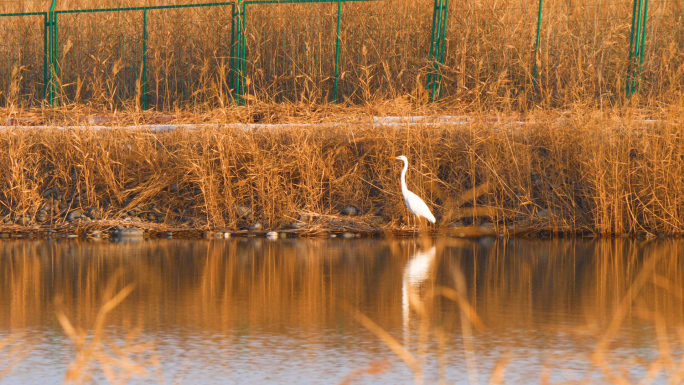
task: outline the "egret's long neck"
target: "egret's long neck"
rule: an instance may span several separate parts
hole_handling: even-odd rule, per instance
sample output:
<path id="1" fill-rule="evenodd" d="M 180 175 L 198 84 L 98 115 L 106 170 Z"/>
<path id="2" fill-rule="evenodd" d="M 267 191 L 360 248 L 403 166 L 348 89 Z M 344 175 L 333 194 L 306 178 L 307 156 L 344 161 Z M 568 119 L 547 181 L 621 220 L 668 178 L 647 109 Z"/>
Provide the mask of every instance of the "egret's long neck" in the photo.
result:
<path id="1" fill-rule="evenodd" d="M 405 177 L 408 168 L 408 164 L 407 160 L 404 159 L 403 162 L 404 162 L 404 166 L 402 171 L 401 174 L 401 182 L 402 192 L 404 192 L 408 191 L 406 184 Z"/>

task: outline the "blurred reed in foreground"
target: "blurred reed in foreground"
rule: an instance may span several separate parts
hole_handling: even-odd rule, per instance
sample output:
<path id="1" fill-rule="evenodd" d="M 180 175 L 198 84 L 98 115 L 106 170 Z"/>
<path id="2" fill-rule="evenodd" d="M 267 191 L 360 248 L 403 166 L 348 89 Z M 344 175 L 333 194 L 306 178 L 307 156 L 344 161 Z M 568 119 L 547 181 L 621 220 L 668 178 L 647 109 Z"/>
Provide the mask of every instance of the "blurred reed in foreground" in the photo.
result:
<path id="1" fill-rule="evenodd" d="M 417 242 L 412 239 L 370 240 L 284 240 L 273 242 L 258 238 L 211 241 L 154 240 L 139 243 L 16 241 L 0 241 L 0 331 L 14 331 L 0 340 L 1 358 L 14 357 L 16 368 L 33 348 L 45 354 L 43 332 L 53 336 L 53 324 L 64 331 L 64 344 L 51 345 L 55 350 L 68 352 L 64 375 L 73 383 L 85 383 L 92 379 L 122 384 L 138 376 L 156 376 L 159 383 L 176 373 L 180 383 L 190 380 L 183 371 L 159 373 L 159 368 L 178 367 L 179 356 L 169 338 L 188 343 L 199 334 L 206 349 L 192 348 L 197 363 L 215 355 L 218 344 L 227 351 L 211 364 L 216 367 L 234 369 L 239 355 L 227 348 L 240 342 L 234 338 L 248 329 L 253 340 L 262 332 L 270 339 L 296 342 L 287 358 L 317 364 L 309 358 L 321 349 L 340 352 L 340 339 L 318 337 L 329 333 L 350 335 L 341 354 L 368 356 L 372 360 L 342 380 L 351 383 L 361 376 L 381 375 L 389 370 L 401 370 L 393 352 L 414 372 L 416 382 L 428 382 L 437 375 L 441 380 L 489 378 L 490 383 L 500 383 L 522 373 L 529 378 L 553 384 L 552 376 L 580 368 L 580 383 L 596 383 L 596 378 L 618 384 L 665 379 L 677 383 L 681 377 L 681 359 L 684 280 L 683 242 L 676 240 L 526 240 L 481 242 L 444 237 Z M 402 301 L 404 278 L 417 255 L 428 256 L 418 284 L 407 287 L 408 303 Z M 392 349 L 387 350 L 353 321 L 357 319 Z M 528 348 L 549 358 L 530 365 Z M 32 336 L 23 336 L 18 329 L 33 329 Z M 545 336 L 543 345 L 533 336 Z"/>
<path id="2" fill-rule="evenodd" d="M 525 318 L 536 312 L 525 310 L 526 296 L 531 304 L 543 302 L 545 295 L 539 292 L 543 286 L 555 292 L 556 310 L 566 308 L 569 312 L 548 312 L 545 317 L 559 317 L 559 324 L 549 324 L 559 341 L 543 341 L 541 350 L 557 359 L 570 362 L 580 359 L 585 367 L 580 373 L 574 373 L 559 362 L 549 365 L 543 357 L 538 372 L 532 371 L 525 381 L 544 384 L 572 382 L 579 384 L 607 383 L 612 384 L 650 383 L 664 381 L 674 384 L 684 383 L 684 356 L 680 353 L 684 342 L 684 325 L 681 321 L 682 309 L 682 263 L 675 257 L 681 254 L 681 246 L 671 242 L 643 243 L 601 241 L 582 245 L 565 242 L 566 246 L 579 255 L 551 248 L 552 256 L 540 248 L 525 257 L 512 285 L 500 271 L 513 272 L 505 267 L 506 245 L 499 241 L 489 250 L 480 249 L 479 245 L 449 238 L 438 238 L 433 241 L 426 239 L 423 244 L 434 244 L 427 252 L 430 258 L 420 284 L 408 287 L 408 310 L 403 317 L 413 314 L 418 318 L 414 323 L 405 321 L 403 343 L 349 303 L 343 305 L 347 312 L 385 344 L 414 374 L 414 384 L 426 383 L 425 374 L 429 367 L 437 367 L 437 383 L 444 384 L 455 378 L 464 383 L 479 384 L 484 376 L 490 384 L 502 384 L 512 380 L 505 374 L 509 367 L 516 371 L 516 365 L 537 366 L 536 360 L 521 354 L 518 344 L 533 344 L 519 325 L 527 323 L 535 333 L 539 332 L 539 320 Z M 453 374 L 454 353 L 447 350 L 455 341 L 448 336 L 459 331 L 465 370 Z M 570 266 L 577 277 L 557 277 L 558 286 L 547 281 L 554 275 L 548 267 L 557 264 Z M 640 349 L 648 351 L 626 356 L 618 353 L 630 338 L 636 338 Z M 341 384 L 348 384 L 363 374 L 373 374 L 379 363 L 365 371 L 351 373 Z M 411 274 L 411 262 L 426 255 L 423 249 L 410 257 L 404 274 Z M 444 317 L 445 309 L 454 306 L 459 309 L 460 317 Z M 639 323 L 637 335 L 624 332 L 626 324 Z M 487 256 L 484 268 L 477 269 L 478 251 Z M 478 315 L 477 308 L 499 313 L 492 317 Z M 568 349 L 567 344 L 581 344 L 587 351 Z M 574 316 L 580 316 L 581 321 L 563 325 Z M 574 303 L 578 291 L 584 306 Z M 508 313 L 505 304 L 511 304 L 516 309 Z M 490 372 L 482 374 L 482 366 L 492 368 Z M 492 324 L 483 323 L 482 318 L 492 320 Z M 581 265 L 590 260 L 588 270 Z M 501 357 L 492 365 L 493 356 Z M 563 297 L 562 290 L 568 290 L 568 295 Z M 607 282 L 618 285 L 608 287 Z M 490 340 L 492 334 L 500 336 Z"/>

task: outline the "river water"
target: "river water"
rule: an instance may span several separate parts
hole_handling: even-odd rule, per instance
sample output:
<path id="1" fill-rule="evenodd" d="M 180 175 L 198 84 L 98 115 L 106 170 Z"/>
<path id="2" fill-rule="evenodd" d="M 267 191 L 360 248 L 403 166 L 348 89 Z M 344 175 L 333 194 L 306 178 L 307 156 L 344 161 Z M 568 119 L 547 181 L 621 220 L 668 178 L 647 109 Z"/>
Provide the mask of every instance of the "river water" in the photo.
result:
<path id="1" fill-rule="evenodd" d="M 0 384 L 118 383 L 215 384 L 293 384 L 512 383 L 636 383 L 645 379 L 660 384 L 683 375 L 684 303 L 684 241 L 667 239 L 645 240 L 528 240 L 429 238 L 361 239 L 278 239 L 247 238 L 219 240 L 149 240 L 132 243 L 18 240 L 0 242 Z"/>

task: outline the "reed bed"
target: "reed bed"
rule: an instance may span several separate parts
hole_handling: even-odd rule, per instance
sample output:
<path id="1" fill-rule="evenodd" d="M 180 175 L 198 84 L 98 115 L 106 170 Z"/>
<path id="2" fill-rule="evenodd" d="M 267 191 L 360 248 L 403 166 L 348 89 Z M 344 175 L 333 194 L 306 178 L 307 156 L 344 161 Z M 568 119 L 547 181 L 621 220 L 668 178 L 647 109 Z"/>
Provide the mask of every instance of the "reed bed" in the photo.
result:
<path id="1" fill-rule="evenodd" d="M 682 98 L 684 27 L 680 1 L 651 1 L 644 52 L 643 74 L 636 102 L 625 99 L 625 88 L 628 75 L 632 1 L 569 3 L 557 0 L 544 1 L 538 48 L 536 44 L 538 3 L 520 0 L 467 2 L 450 2 L 444 62 L 438 69 L 443 76 L 441 100 L 479 112 L 492 109 L 526 111 L 538 105 L 553 107 L 576 105 L 602 108 L 632 103 L 652 105 L 672 102 Z M 428 0 L 347 2 L 341 5 L 339 84 L 338 101 L 347 104 L 364 104 L 404 97 L 419 105 L 428 102 L 427 76 L 435 69 L 429 58 L 433 3 Z M 325 104 L 334 100 L 337 3 L 308 4 L 249 4 L 244 32 L 246 40 L 245 97 L 248 101 Z M 155 10 L 148 12 L 148 38 L 147 101 L 156 110 L 204 111 L 233 104 L 236 96 L 230 81 L 232 23 L 230 5 L 217 7 Z M 60 104 L 85 104 L 110 109 L 138 109 L 142 99 L 143 11 L 59 14 L 58 76 Z M 24 107 L 39 104 L 44 97 L 42 16 L 0 17 L 0 35 L 5 40 L 0 47 L 0 104 Z M 118 1 L 58 0 L 56 10 L 87 9 L 170 4 L 162 1 Z M 0 2 L 0 12 L 47 11 L 45 2 L 28 1 Z M 200 3 L 185 1 L 172 4 Z"/>
<path id="2" fill-rule="evenodd" d="M 408 174 L 408 187 L 424 198 L 438 217 L 437 228 L 446 231 L 472 225 L 491 228 L 493 234 L 515 233 L 519 229 L 560 233 L 607 235 L 651 235 L 683 234 L 684 149 L 681 119 L 677 109 L 646 116 L 635 110 L 590 115 L 581 110 L 561 115 L 540 113 L 521 119 L 472 119 L 468 124 L 389 127 L 367 124 L 340 124 L 335 127 L 312 127 L 248 129 L 226 125 L 200 129 L 153 133 L 140 130 L 48 129 L 17 128 L 0 131 L 0 170 L 0 213 L 6 223 L 63 225 L 74 208 L 97 213 L 92 219 L 117 220 L 140 213 L 156 215 L 167 224 L 191 223 L 197 229 L 241 229 L 260 221 L 266 230 L 286 229 L 295 223 L 323 227 L 341 220 L 340 211 L 347 206 L 357 207 L 359 216 L 345 219 L 387 230 L 404 228 L 409 221 L 398 182 L 401 165 L 386 158 L 405 153 L 412 164 Z"/>

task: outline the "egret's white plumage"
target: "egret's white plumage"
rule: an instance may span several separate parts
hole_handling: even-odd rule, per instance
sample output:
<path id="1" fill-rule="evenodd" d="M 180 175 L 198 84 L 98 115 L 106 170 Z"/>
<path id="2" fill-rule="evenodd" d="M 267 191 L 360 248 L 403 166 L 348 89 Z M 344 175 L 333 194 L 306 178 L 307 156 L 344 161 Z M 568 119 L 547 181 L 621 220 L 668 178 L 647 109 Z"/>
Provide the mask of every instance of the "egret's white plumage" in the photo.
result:
<path id="1" fill-rule="evenodd" d="M 408 161 L 405 156 L 401 155 L 390 159 L 403 160 L 404 166 L 401 175 L 401 182 L 402 192 L 407 207 L 410 212 L 418 217 L 423 217 L 432 223 L 436 223 L 436 219 L 424 201 L 414 193 L 408 190 L 405 181 L 405 177 L 408 167 Z"/>

